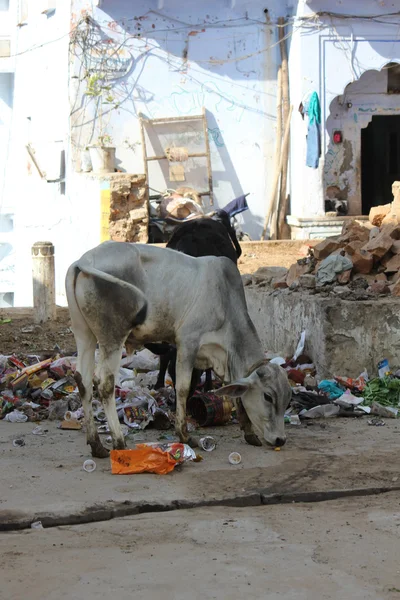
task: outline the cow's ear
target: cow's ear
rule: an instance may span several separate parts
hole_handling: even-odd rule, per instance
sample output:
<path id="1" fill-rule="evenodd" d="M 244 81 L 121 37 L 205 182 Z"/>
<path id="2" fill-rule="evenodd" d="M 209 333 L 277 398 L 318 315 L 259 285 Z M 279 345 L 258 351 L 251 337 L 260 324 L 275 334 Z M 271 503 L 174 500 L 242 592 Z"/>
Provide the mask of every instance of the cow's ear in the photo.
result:
<path id="1" fill-rule="evenodd" d="M 244 383 L 232 383 L 216 390 L 213 393 L 218 396 L 226 396 L 236 398 L 243 396 L 249 389 L 249 385 Z"/>

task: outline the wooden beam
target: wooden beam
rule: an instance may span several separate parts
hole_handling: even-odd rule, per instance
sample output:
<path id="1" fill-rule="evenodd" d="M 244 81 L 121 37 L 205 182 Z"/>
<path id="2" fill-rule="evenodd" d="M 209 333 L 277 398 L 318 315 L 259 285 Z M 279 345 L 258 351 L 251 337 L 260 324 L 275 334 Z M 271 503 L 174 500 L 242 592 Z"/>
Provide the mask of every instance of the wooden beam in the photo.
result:
<path id="1" fill-rule="evenodd" d="M 278 20 L 278 24 L 281 25 L 278 29 L 279 33 L 279 39 L 282 63 L 282 100 L 283 122 L 283 126 L 285 129 L 289 118 L 290 107 L 289 92 L 289 82 L 288 61 L 287 48 L 285 36 L 285 19 L 281 16 Z M 287 187 L 288 171 L 288 165 L 290 145 L 289 139 L 283 158 L 282 166 L 280 196 L 278 220 L 278 237 L 282 239 L 290 237 L 290 229 L 286 223 L 286 216 L 288 205 Z"/>

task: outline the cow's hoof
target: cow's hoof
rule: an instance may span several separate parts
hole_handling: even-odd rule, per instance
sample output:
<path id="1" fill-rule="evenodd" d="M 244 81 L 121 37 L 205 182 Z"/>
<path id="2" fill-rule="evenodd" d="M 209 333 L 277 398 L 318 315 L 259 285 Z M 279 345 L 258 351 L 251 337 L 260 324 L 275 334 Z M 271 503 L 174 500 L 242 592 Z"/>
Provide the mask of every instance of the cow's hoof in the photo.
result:
<path id="1" fill-rule="evenodd" d="M 97 458 L 105 458 L 109 457 L 109 450 L 103 447 L 103 445 L 99 442 L 93 442 L 95 443 L 90 443 L 91 449 L 92 457 Z"/>
<path id="2" fill-rule="evenodd" d="M 190 436 L 187 441 L 188 445 L 192 448 L 197 448 L 199 445 L 199 438 L 192 436 Z"/>
<path id="3" fill-rule="evenodd" d="M 117 441 L 116 445 L 114 447 L 115 450 L 125 450 L 126 448 L 125 441 L 123 440 L 121 441 Z"/>
<path id="4" fill-rule="evenodd" d="M 253 433 L 249 433 L 244 435 L 245 440 L 249 445 L 258 446 L 262 446 L 262 443 L 257 436 Z"/>

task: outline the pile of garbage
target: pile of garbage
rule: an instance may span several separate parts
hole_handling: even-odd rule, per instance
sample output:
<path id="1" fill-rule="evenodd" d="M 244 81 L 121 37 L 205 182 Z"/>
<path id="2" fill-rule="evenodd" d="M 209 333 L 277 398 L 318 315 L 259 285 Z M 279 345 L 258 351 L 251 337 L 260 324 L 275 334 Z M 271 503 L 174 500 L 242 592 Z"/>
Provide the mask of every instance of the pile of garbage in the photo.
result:
<path id="1" fill-rule="evenodd" d="M 77 360 L 76 356 L 61 356 L 57 353 L 54 357 L 43 360 L 34 355 L 14 355 L 8 356 L 0 356 L 0 419 L 16 423 L 41 421 L 46 419 L 61 421 L 60 425 L 61 429 L 81 429 L 84 416 L 80 398 L 74 377 Z M 154 389 L 159 373 L 159 358 L 145 349 L 130 356 L 123 354 L 115 388 L 116 407 L 124 434 L 127 435 L 134 430 L 139 431 L 148 427 L 163 431 L 175 426 L 175 394 L 172 382 L 167 375 L 163 388 Z M 193 430 L 198 426 L 221 425 L 232 421 L 235 415 L 232 404 L 228 399 L 218 397 L 211 393 L 204 393 L 200 387 L 188 403 L 189 429 Z M 95 388 L 92 403 L 93 413 L 98 425 L 99 434 L 108 434 L 109 430 L 106 415 Z"/>
<path id="2" fill-rule="evenodd" d="M 43 360 L 34 355 L 14 356 L 0 356 L 0 419 L 12 422 L 35 422 L 45 420 L 60 420 L 64 422 L 63 428 L 81 428 L 72 423 L 80 421 L 84 416 L 74 376 L 77 360 L 76 356 L 63 357 L 59 355 Z M 158 359 L 146 349 L 130 357 L 123 356 L 115 390 L 117 408 L 121 423 L 125 424 L 125 430 L 134 429 L 143 429 L 151 424 L 159 429 L 168 429 L 173 421 L 171 408 L 175 401 L 172 382 L 167 380 L 166 387 L 158 390 L 149 389 L 156 381 L 158 373 Z M 92 404 L 95 418 L 98 422 L 100 432 L 107 433 L 106 417 L 100 401 L 94 396 Z"/>
<path id="3" fill-rule="evenodd" d="M 318 381 L 314 362 L 305 352 L 305 332 L 303 332 L 293 356 L 286 358 L 266 354 L 266 358 L 285 369 L 292 388 L 292 399 L 285 416 L 286 422 L 296 425 L 302 420 L 319 417 L 372 415 L 387 418 L 397 417 L 400 400 L 400 370 L 392 373 L 386 359 L 378 365 L 378 377 L 371 379 L 365 371 L 354 380 L 338 375 L 331 380 Z M 81 429 L 84 415 L 74 377 L 77 359 L 75 355 L 64 357 L 59 355 L 43 360 L 34 355 L 14 356 L 0 356 L 0 418 L 13 423 L 59 420 L 61 429 Z M 167 377 L 163 388 L 155 390 L 154 386 L 158 378 L 159 358 L 146 349 L 122 358 L 115 388 L 117 412 L 125 436 L 149 427 L 164 431 L 175 425 L 175 394 L 171 379 Z M 200 385 L 188 403 L 189 432 L 197 428 L 236 422 L 235 410 L 230 400 L 224 397 L 220 398 L 211 393 L 204 393 Z M 104 410 L 94 390 L 92 406 L 99 433 L 109 435 L 109 428 Z"/>
<path id="4" fill-rule="evenodd" d="M 270 286 L 275 290 L 284 289 L 292 291 L 306 290 L 311 294 L 319 293 L 324 295 L 333 294 L 349 300 L 367 300 L 389 295 L 400 297 L 400 182 L 394 203 L 372 208 L 368 221 L 352 220 L 345 223 L 339 236 L 327 238 L 313 247 L 304 247 L 304 255 L 288 269 L 277 267 L 262 267 L 252 275 L 243 275 L 244 285 Z"/>
<path id="5" fill-rule="evenodd" d="M 393 374 L 386 358 L 378 364 L 378 376 L 370 379 L 366 370 L 355 379 L 338 375 L 331 379 L 317 380 L 315 366 L 310 357 L 303 353 L 304 349 L 305 333 L 303 332 L 297 349 L 293 358 L 274 357 L 270 360 L 286 370 L 292 389 L 292 397 L 290 405 L 285 414 L 285 422 L 298 426 L 302 420 L 318 418 L 337 417 L 360 417 L 366 415 L 371 415 L 375 418 L 367 422 L 371 425 L 381 425 L 385 423 L 378 418 L 396 418 L 399 412 L 400 402 L 400 369 Z"/>

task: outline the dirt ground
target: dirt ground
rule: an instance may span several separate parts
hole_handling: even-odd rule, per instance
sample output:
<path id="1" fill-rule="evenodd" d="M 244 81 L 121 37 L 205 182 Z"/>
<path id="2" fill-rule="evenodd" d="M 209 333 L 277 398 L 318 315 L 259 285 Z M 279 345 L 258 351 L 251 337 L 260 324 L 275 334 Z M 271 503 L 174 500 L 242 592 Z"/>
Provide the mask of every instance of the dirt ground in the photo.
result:
<path id="1" fill-rule="evenodd" d="M 393 493 L 384 496 L 328 502 L 310 505 L 305 504 L 239 508 L 222 507 L 139 515 L 105 522 L 1 534 L 2 578 L 0 597 L 5 600 L 69 600 L 75 598 L 90 600 L 108 600 L 111 596 L 121 600 L 136 598 L 143 600 L 240 600 L 244 598 L 251 600 L 393 600 L 400 598 L 400 569 L 398 560 L 400 517 L 399 497 Z"/>
<path id="2" fill-rule="evenodd" d="M 253 273 L 259 268 L 265 266 L 279 266 L 288 268 L 300 258 L 306 256 L 308 246 L 314 246 L 322 240 L 283 240 L 281 241 L 253 242 L 241 243 L 242 251 L 242 255 L 238 262 L 238 267 L 241 273 Z"/>
<path id="3" fill-rule="evenodd" d="M 44 358 L 56 354 L 59 347 L 64 354 L 70 354 L 76 351 L 75 339 L 70 329 L 70 322 L 68 308 L 57 308 L 57 320 L 41 325 L 35 324 L 33 316 L 33 309 L 29 308 L 15 308 L 11 309 L 0 309 L 0 354 L 26 354 L 30 353 L 34 354 L 38 354 Z M 1 323 L 7 319 L 11 319 L 10 323 Z"/>

